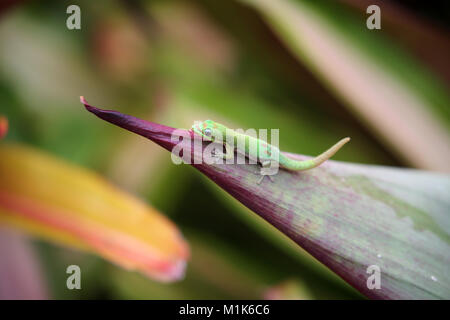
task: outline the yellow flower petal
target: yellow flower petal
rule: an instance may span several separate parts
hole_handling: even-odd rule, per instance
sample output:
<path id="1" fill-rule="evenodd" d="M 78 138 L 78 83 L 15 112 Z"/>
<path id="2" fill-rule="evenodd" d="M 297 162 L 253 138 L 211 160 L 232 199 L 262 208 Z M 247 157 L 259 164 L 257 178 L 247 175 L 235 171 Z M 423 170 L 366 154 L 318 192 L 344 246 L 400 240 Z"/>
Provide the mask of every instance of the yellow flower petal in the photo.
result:
<path id="1" fill-rule="evenodd" d="M 133 197 L 121 191 L 97 175 L 79 167 L 74 166 L 27 147 L 13 144 L 0 144 L 0 223 L 7 223 L 24 229 L 32 233 L 57 243 L 93 252 L 123 267 L 140 271 L 155 279 L 166 281 L 176 280 L 183 277 L 185 262 L 189 254 L 188 246 L 174 224 L 155 210 Z"/>

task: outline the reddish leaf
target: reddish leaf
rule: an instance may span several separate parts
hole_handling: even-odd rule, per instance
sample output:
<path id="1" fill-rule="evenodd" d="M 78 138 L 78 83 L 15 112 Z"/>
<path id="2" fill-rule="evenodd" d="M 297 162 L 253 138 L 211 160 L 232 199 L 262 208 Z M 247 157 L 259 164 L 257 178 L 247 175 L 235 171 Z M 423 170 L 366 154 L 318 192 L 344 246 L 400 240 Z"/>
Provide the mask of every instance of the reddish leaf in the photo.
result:
<path id="1" fill-rule="evenodd" d="M 424 171 L 353 164 L 328 161 L 317 168 L 302 172 L 279 171 L 273 183 L 267 180 L 258 185 L 257 165 L 241 164 L 213 164 L 199 163 L 193 165 L 239 201 L 280 230 L 366 296 L 378 299 L 395 299 L 450 298 L 450 276 L 449 272 L 450 258 L 449 232 L 450 226 L 450 180 L 448 176 L 429 173 Z M 171 138 L 175 129 L 143 120 L 114 111 L 95 108 L 82 99 L 87 109 L 104 120 L 148 138 L 171 152 L 178 141 Z M 372 265 L 379 266 L 381 273 L 381 289 L 370 289 L 367 281 L 370 275 L 366 269 Z M 191 151 L 191 159 L 201 159 L 203 151 L 192 147 L 194 143 L 184 140 L 178 144 Z M 191 131 L 181 130 L 186 136 L 194 137 Z M 304 160 L 307 156 L 291 155 Z"/>

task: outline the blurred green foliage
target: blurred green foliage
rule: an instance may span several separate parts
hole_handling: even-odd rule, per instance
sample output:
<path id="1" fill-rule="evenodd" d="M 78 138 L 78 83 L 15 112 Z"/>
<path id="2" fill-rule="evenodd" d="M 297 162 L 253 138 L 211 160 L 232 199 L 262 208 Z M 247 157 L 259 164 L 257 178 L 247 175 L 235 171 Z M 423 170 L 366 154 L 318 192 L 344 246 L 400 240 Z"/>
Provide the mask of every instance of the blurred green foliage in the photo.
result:
<path id="1" fill-rule="evenodd" d="M 96 170 L 120 186 L 136 193 L 173 220 L 181 230 L 192 247 L 192 255 L 185 280 L 172 284 L 157 283 L 137 274 L 120 269 L 97 258 L 36 241 L 54 298 L 105 298 L 160 299 L 261 298 L 265 290 L 288 279 L 299 279 L 313 298 L 362 298 L 358 293 L 265 222 L 238 203 L 190 167 L 172 165 L 169 154 L 162 152 L 143 139 L 100 121 L 84 110 L 78 98 L 82 94 L 93 104 L 175 127 L 189 127 L 194 120 L 212 119 L 242 128 L 280 128 L 281 150 L 305 154 L 318 154 L 341 137 L 352 136 L 352 143 L 336 155 L 337 160 L 387 165 L 402 165 L 362 124 L 314 79 L 314 75 L 297 62 L 253 10 L 237 1 L 143 1 L 125 5 L 121 1 L 78 1 L 82 11 L 82 30 L 68 31 L 65 26 L 66 7 L 74 1 L 30 1 L 3 15 L 0 25 L 0 110 L 11 121 L 7 140 L 30 144 L 69 161 Z M 442 84 L 432 85 L 436 80 L 427 69 L 386 39 L 374 42 L 361 34 L 361 26 L 345 5 L 321 1 L 314 5 L 325 12 L 329 22 L 351 34 L 354 42 L 367 49 L 367 53 L 382 61 L 430 98 L 438 100 L 445 88 Z M 65 289 L 65 267 L 70 264 L 79 264 L 83 271 L 83 290 L 74 292 Z M 450 108 L 438 104 L 437 110 L 447 121 Z M 128 169 L 132 171 L 133 180 L 123 174 Z M 141 151 L 144 157 L 137 159 Z"/>

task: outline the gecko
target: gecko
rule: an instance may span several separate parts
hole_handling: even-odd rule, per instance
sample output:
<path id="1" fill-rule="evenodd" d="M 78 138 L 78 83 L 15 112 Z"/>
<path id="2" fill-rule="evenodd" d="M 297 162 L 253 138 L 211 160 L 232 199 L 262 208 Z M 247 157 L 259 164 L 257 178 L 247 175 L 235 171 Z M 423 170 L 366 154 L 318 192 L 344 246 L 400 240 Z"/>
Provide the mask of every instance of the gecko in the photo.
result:
<path id="1" fill-rule="evenodd" d="M 318 166 L 331 157 L 345 144 L 350 141 L 349 137 L 343 138 L 323 153 L 312 159 L 302 161 L 290 158 L 282 153 L 276 146 L 270 144 L 265 141 L 236 131 L 228 128 L 226 126 L 211 120 L 206 120 L 202 122 L 197 122 L 190 128 L 196 133 L 203 137 L 204 140 L 214 142 L 216 139 L 224 143 L 226 152 L 222 155 L 224 159 L 228 159 L 234 156 L 234 150 L 248 158 L 256 161 L 261 164 L 263 169 L 269 167 L 272 161 L 277 161 L 280 167 L 290 171 L 299 171 L 312 169 Z M 260 184 L 266 174 L 263 174 L 261 169 L 262 178 L 256 183 Z M 239 139 L 245 139 L 243 145 L 238 143 Z M 272 177 L 268 175 L 269 179 L 273 182 Z M 233 139 L 232 143 L 226 139 Z M 258 147 L 254 148 L 249 147 L 253 145 Z M 231 145 L 235 146 L 232 149 Z"/>

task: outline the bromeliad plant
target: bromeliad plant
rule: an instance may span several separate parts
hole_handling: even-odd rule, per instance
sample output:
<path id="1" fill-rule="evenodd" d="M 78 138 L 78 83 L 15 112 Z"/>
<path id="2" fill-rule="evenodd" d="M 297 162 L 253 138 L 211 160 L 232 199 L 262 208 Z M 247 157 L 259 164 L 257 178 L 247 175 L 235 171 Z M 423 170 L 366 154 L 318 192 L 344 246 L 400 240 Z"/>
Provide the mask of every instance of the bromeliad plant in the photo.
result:
<path id="1" fill-rule="evenodd" d="M 313 170 L 298 172 L 280 170 L 273 183 L 269 182 L 258 184 L 257 165 L 245 164 L 223 164 L 194 161 L 192 165 L 241 202 L 289 237 L 366 296 L 375 299 L 429 299 L 450 298 L 450 276 L 448 267 L 450 263 L 450 178 L 444 175 L 416 170 L 354 164 L 328 161 Z M 194 148 L 191 140 L 173 141 L 173 134 L 176 129 L 143 120 L 114 111 L 95 108 L 82 99 L 87 110 L 104 120 L 145 137 L 170 151 L 176 146 L 189 151 L 192 159 L 202 159 L 203 150 L 209 143 L 203 143 L 202 149 Z M 287 154 L 292 159 L 306 160 L 311 158 L 301 155 Z M 375 278 L 379 270 L 381 282 L 378 287 Z M 183 133 L 195 138 L 192 130 Z"/>

